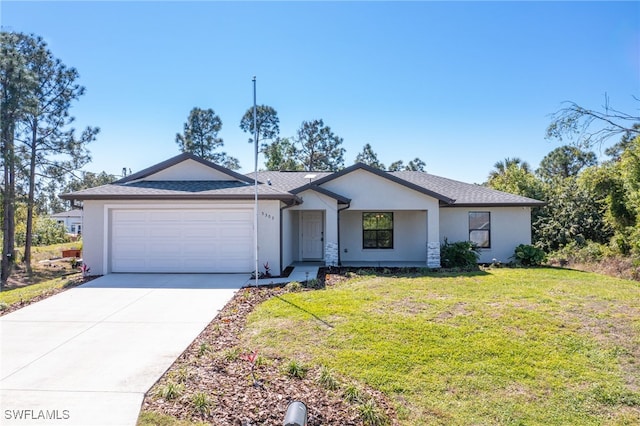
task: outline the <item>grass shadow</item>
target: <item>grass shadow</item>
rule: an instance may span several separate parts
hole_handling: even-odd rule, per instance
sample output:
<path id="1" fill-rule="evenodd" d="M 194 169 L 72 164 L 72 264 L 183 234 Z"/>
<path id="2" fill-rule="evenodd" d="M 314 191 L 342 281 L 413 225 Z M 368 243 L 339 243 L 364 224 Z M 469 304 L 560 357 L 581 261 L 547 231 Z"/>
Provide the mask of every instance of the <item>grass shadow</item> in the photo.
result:
<path id="1" fill-rule="evenodd" d="M 280 296 L 277 295 L 274 297 L 284 302 L 305 313 L 309 315 L 322 324 L 328 327 L 333 329 L 334 327 L 333 325 L 321 318 L 315 314 L 300 306 Z"/>

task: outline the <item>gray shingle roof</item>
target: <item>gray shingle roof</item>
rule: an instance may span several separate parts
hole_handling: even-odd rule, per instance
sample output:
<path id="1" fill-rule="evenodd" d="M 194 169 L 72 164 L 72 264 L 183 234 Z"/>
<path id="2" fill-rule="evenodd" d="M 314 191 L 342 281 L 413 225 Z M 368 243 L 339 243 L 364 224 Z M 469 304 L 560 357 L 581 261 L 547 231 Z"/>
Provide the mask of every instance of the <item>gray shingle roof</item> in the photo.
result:
<path id="1" fill-rule="evenodd" d="M 424 172 L 412 171 L 388 172 L 372 168 L 363 164 L 356 164 L 338 172 L 289 172 L 269 171 L 259 172 L 259 179 L 264 182 L 271 181 L 272 185 L 287 192 L 298 193 L 300 189 L 310 188 L 315 184 L 320 186 L 329 180 L 333 180 L 337 176 L 345 175 L 354 170 L 361 169 L 369 171 L 379 176 L 386 177 L 397 183 L 402 184 L 408 187 L 428 194 L 440 200 L 443 205 L 456 206 L 534 206 L 543 205 L 543 202 L 529 198 L 494 190 L 480 185 L 470 184 L 430 174 Z M 316 177 L 310 180 L 303 177 L 309 174 L 315 174 Z M 246 175 L 253 178 L 253 173 Z"/>
<path id="2" fill-rule="evenodd" d="M 131 183 L 115 183 L 61 195 L 63 199 L 91 200 L 104 199 L 253 199 L 255 190 L 252 184 L 233 181 L 211 181 L 204 183 L 200 181 L 176 181 L 168 183 L 167 181 L 140 181 Z M 287 202 L 296 203 L 300 200 L 294 195 L 265 184 L 258 184 L 258 196 L 264 199 L 277 199 Z"/>
<path id="3" fill-rule="evenodd" d="M 484 205 L 507 206 L 532 206 L 543 205 L 544 203 L 540 201 L 525 197 L 491 189 L 480 185 L 466 183 L 422 172 L 406 171 L 390 172 L 389 173 L 411 183 L 427 188 L 432 191 L 443 195 L 454 200 L 453 206 L 467 206 Z"/>
<path id="4" fill-rule="evenodd" d="M 253 173 L 242 175 L 189 154 L 180 155 L 110 184 L 61 195 L 61 198 L 73 200 L 110 199 L 250 199 L 254 196 Z M 349 199 L 341 195 L 323 188 L 323 184 L 357 170 L 364 170 L 403 186 L 438 199 L 443 206 L 536 206 L 545 204 L 540 201 L 483 187 L 425 173 L 411 171 L 387 172 L 359 163 L 337 172 L 293 172 L 267 171 L 259 172 L 258 194 L 260 198 L 281 200 L 290 204 L 296 204 L 302 202 L 296 195 L 305 190 L 314 190 L 334 198 L 341 203 L 349 203 Z M 224 173 L 235 179 L 232 180 L 156 181 L 143 179 L 187 159 L 192 159 Z M 312 179 L 308 175 L 315 175 Z"/>

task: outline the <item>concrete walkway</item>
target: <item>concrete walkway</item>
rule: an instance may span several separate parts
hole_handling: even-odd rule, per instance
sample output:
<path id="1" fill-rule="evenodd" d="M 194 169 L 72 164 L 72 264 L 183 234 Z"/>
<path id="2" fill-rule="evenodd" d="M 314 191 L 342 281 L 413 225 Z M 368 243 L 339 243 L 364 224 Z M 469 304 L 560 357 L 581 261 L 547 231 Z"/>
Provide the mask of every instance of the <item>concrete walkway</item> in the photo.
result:
<path id="1" fill-rule="evenodd" d="M 145 393 L 248 280 L 248 274 L 111 274 L 26 307 L 0 318 L 0 424 L 39 425 L 135 425 Z"/>
<path id="2" fill-rule="evenodd" d="M 268 285 L 285 284 L 296 281 L 300 283 L 317 278 L 320 266 L 310 265 L 295 265 L 294 268 L 288 277 L 280 278 L 266 278 L 258 279 L 258 285 Z M 255 278 L 251 278 L 244 284 L 247 286 L 253 286 L 255 283 Z"/>

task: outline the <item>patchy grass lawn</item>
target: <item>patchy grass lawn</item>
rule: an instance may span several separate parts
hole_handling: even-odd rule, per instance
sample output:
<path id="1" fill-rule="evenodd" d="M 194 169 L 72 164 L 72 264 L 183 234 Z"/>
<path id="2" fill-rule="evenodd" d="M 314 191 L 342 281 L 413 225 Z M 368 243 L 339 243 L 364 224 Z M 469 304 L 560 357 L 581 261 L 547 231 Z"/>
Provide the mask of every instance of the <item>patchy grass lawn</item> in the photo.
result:
<path id="1" fill-rule="evenodd" d="M 50 296 L 66 289 L 72 287 L 82 284 L 85 280 L 83 279 L 82 274 L 78 272 L 73 274 L 40 282 L 36 284 L 22 286 L 0 292 L 0 315 L 4 314 L 34 302 Z"/>
<path id="2" fill-rule="evenodd" d="M 640 283 L 570 270 L 548 269 L 493 269 L 483 272 L 454 275 L 436 274 L 424 277 L 367 276 L 352 279 L 325 290 L 287 294 L 264 302 L 250 315 L 243 336 L 243 345 L 274 356 L 283 356 L 330 368 L 346 381 L 355 380 L 383 391 L 394 403 L 402 425 L 625 425 L 640 424 Z"/>

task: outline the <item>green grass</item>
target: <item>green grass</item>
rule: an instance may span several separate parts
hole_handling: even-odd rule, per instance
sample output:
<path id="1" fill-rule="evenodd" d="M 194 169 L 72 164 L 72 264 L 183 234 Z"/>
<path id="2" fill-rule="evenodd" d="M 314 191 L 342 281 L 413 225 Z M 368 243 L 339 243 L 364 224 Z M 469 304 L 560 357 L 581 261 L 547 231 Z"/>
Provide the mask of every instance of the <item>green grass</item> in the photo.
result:
<path id="1" fill-rule="evenodd" d="M 80 273 L 67 277 L 57 278 L 26 286 L 0 292 L 0 306 L 9 306 L 16 303 L 29 301 L 39 296 L 49 294 L 59 289 L 61 289 L 77 283 Z"/>
<path id="2" fill-rule="evenodd" d="M 606 425 L 640 424 L 640 284 L 593 274 L 561 269 L 493 269 L 486 272 L 399 278 L 369 276 L 352 279 L 327 290 L 286 294 L 263 303 L 251 315 L 243 338 L 248 346 L 259 348 L 261 352 L 303 360 L 313 365 L 323 365 L 341 375 L 381 390 L 392 400 L 403 425 Z"/>
<path id="3" fill-rule="evenodd" d="M 74 249 L 82 250 L 83 243 L 80 239 L 80 241 L 65 243 L 43 246 L 33 246 L 31 251 L 32 257 L 32 261 L 35 262 L 42 260 L 46 260 L 60 257 L 63 250 Z M 16 258 L 21 259 L 25 248 L 19 247 L 16 250 Z"/>
<path id="4" fill-rule="evenodd" d="M 162 414 L 154 412 L 148 411 L 142 411 L 139 417 L 137 422 L 137 426 L 204 426 L 208 425 L 207 423 L 196 421 L 179 420 L 172 416 Z"/>

